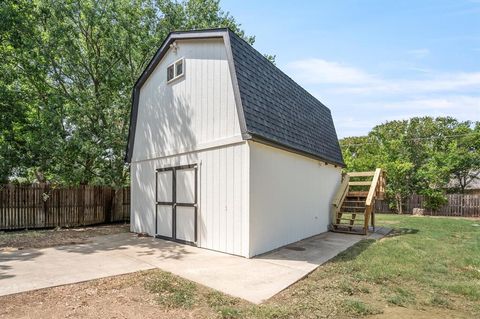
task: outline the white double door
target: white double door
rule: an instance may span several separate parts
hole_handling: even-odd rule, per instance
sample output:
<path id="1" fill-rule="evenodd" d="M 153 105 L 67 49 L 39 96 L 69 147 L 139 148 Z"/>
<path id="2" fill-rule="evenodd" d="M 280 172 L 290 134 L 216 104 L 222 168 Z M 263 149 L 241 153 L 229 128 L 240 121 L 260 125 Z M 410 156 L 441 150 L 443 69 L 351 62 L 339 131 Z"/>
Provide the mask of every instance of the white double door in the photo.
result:
<path id="1" fill-rule="evenodd" d="M 194 244 L 197 239 L 197 164 L 156 169 L 156 236 L 161 238 L 173 240 L 185 243 Z"/>

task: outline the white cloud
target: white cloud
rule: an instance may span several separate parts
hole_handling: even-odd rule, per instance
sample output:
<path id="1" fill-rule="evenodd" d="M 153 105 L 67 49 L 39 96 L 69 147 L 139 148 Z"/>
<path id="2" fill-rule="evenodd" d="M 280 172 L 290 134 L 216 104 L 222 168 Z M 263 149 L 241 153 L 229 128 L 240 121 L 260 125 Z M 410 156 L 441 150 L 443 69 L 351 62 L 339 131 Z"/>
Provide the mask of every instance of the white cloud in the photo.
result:
<path id="1" fill-rule="evenodd" d="M 386 121 L 401 119 L 406 119 L 417 116 L 451 116 L 461 120 L 480 121 L 480 72 L 440 72 L 432 69 L 427 72 L 405 72 L 406 76 L 398 75 L 388 77 L 372 73 L 363 69 L 337 62 L 320 59 L 303 59 L 287 64 L 286 69 L 300 84 L 308 87 L 317 98 L 331 108 L 339 137 L 367 134 L 371 128 Z"/>
<path id="2" fill-rule="evenodd" d="M 472 96 L 446 96 L 448 97 L 428 98 L 419 98 L 410 100 L 390 102 L 383 104 L 384 108 L 407 110 L 437 110 L 445 112 L 448 111 L 462 111 L 466 113 L 470 112 L 474 117 L 475 113 L 479 118 L 480 114 L 480 97 Z"/>
<path id="3" fill-rule="evenodd" d="M 448 96 L 446 97 L 400 99 L 386 102 L 366 100 L 355 104 L 347 105 L 339 102 L 332 104 L 335 124 L 339 138 L 351 136 L 365 135 L 375 126 L 387 121 L 408 119 L 413 117 L 434 116 L 432 117 L 445 116 L 450 116 L 462 121 L 480 121 L 480 96 Z"/>
<path id="4" fill-rule="evenodd" d="M 407 51 L 408 54 L 413 57 L 417 59 L 421 59 L 426 57 L 430 54 L 430 50 L 426 48 L 421 48 L 419 49 L 415 49 Z"/>
<path id="5" fill-rule="evenodd" d="M 464 72 L 462 73 L 451 73 L 447 74 L 429 73 L 428 77 L 420 80 L 400 79 L 383 79 L 379 80 L 375 83 L 364 83 L 363 85 L 338 87 L 334 89 L 338 93 L 361 94 L 376 94 L 380 93 L 391 94 L 396 94 L 405 93 L 412 94 L 438 92 L 455 92 L 475 89 L 480 91 L 480 72 L 474 72 L 468 73 Z"/>
<path id="6" fill-rule="evenodd" d="M 349 84 L 361 84 L 374 82 L 374 77 L 364 71 L 335 62 L 312 58 L 310 59 L 298 60 L 287 64 L 287 68 L 293 71 L 297 79 L 305 83 L 317 84 L 326 83 Z"/>
<path id="7" fill-rule="evenodd" d="M 374 75 L 361 69 L 350 66 L 337 62 L 311 58 L 291 62 L 286 65 L 287 70 L 291 73 L 296 80 L 304 84 L 323 84 L 334 85 L 329 90 L 341 94 L 345 93 L 352 94 L 376 94 L 383 93 L 387 94 L 443 92 L 476 89 L 480 91 L 480 72 L 469 72 L 441 73 L 429 71 L 422 79 L 418 80 L 395 78 L 391 79 Z"/>

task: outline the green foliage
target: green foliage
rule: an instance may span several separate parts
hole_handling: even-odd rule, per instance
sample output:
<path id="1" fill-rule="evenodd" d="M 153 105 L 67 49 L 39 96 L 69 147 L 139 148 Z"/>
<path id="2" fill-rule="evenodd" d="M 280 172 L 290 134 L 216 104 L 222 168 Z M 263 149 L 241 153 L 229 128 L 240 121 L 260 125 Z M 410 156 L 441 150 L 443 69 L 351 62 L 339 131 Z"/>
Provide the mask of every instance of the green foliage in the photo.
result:
<path id="1" fill-rule="evenodd" d="M 169 0 L 133 0 L 103 1 L 85 0 L 71 1 L 39 0 L 33 1 L 25 0 L 13 1 L 7 0 L 0 4 L 0 95 L 0 182 L 13 178 L 42 182 L 50 181 L 66 184 L 99 184 L 119 186 L 128 183 L 128 170 L 124 163 L 129 121 L 131 91 L 136 80 L 165 37 L 170 31 L 222 27 L 229 27 L 250 43 L 254 43 L 254 37 L 246 36 L 230 13 L 221 10 L 218 0 L 187 0 L 180 2 Z"/>
<path id="2" fill-rule="evenodd" d="M 276 55 L 264 54 L 264 57 L 269 60 L 269 61 L 275 65 L 276 65 Z"/>
<path id="3" fill-rule="evenodd" d="M 463 192 L 466 186 L 478 176 L 480 169 L 480 124 L 467 121 L 461 122 L 449 117 L 418 117 L 407 120 L 386 122 L 373 128 L 367 136 L 343 138 L 340 142 L 348 171 L 356 171 L 371 170 L 381 166 L 387 173 L 387 195 L 394 207 L 401 213 L 405 198 L 414 193 L 426 196 L 426 204 L 428 208 L 436 209 L 445 203 L 445 193 L 451 185 L 452 180 L 456 181 L 456 189 Z"/>
<path id="4" fill-rule="evenodd" d="M 430 209 L 435 210 L 439 208 L 448 203 L 448 201 L 444 193 L 444 190 L 440 189 L 439 189 L 425 188 L 427 189 L 420 190 L 419 193 L 425 196 L 426 200 L 425 205 L 425 207 Z"/>

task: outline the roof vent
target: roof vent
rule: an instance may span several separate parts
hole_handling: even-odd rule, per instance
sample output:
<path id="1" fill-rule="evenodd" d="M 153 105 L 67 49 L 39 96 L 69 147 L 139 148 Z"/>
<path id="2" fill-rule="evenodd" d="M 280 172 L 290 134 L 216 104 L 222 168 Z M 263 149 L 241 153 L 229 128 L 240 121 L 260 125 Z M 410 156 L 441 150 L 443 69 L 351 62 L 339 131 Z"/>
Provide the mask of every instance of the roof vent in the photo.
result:
<path id="1" fill-rule="evenodd" d="M 174 52 L 176 53 L 178 48 L 176 41 L 174 41 L 171 45 L 170 43 L 170 47 L 173 51 Z"/>

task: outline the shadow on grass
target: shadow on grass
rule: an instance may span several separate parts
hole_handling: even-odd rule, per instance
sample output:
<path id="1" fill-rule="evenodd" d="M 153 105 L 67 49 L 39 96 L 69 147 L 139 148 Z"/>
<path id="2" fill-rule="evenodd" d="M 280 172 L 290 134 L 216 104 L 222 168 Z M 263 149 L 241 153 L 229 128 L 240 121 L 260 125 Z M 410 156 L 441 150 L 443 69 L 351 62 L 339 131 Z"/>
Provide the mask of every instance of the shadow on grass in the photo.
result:
<path id="1" fill-rule="evenodd" d="M 355 244 L 339 254 L 330 261 L 332 263 L 350 261 L 355 259 L 373 244 L 377 239 L 364 239 Z M 396 237 L 404 235 L 415 234 L 419 232 L 419 229 L 401 228 L 394 228 L 387 234 L 386 234 L 384 238 Z"/>
<path id="2" fill-rule="evenodd" d="M 377 241 L 374 239 L 365 239 L 358 242 L 346 250 L 342 252 L 328 262 L 330 263 L 334 263 L 341 262 L 350 261 L 355 259 L 367 249 L 371 245 Z"/>
<path id="3" fill-rule="evenodd" d="M 334 263 L 350 261 L 356 259 L 360 255 L 367 249 L 375 242 L 378 241 L 375 239 L 363 239 L 339 254 L 328 262 L 330 263 Z M 400 236 L 405 235 L 416 234 L 420 231 L 418 229 L 404 228 L 394 228 L 387 234 L 382 238 L 388 238 Z"/>
<path id="4" fill-rule="evenodd" d="M 416 234 L 420 231 L 418 229 L 406 228 L 393 228 L 385 237 L 387 238 L 400 236 L 405 235 Z"/>

